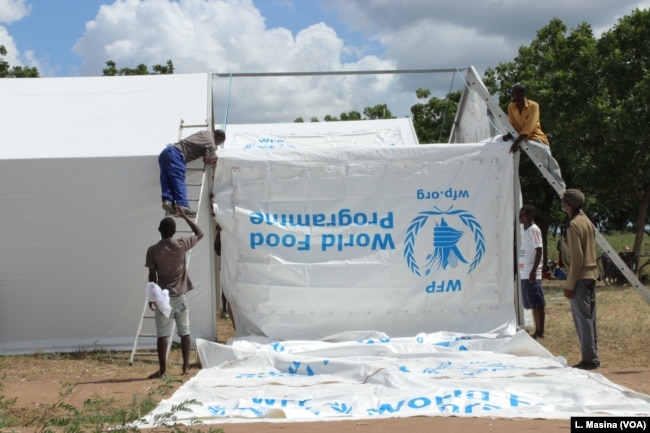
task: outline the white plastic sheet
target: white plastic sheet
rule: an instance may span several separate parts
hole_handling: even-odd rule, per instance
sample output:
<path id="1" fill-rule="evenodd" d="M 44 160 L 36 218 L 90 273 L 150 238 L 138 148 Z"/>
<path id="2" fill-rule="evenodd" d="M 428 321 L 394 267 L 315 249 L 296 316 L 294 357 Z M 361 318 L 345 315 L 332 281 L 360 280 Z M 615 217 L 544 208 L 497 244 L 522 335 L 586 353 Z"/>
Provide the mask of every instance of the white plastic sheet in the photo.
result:
<path id="1" fill-rule="evenodd" d="M 567 367 L 564 358 L 555 358 L 522 330 L 512 337 L 448 333 L 420 334 L 405 338 L 392 338 L 379 332 L 345 333 L 320 341 L 274 341 L 262 338 L 235 341 L 227 346 L 200 340 L 196 343 L 204 369 L 144 418 L 141 427 L 153 426 L 155 416 L 169 412 L 172 406 L 195 398 L 201 405 L 193 405 L 191 412 L 175 414 L 179 423 L 190 423 L 191 417 L 199 417 L 206 424 L 263 421 L 322 421 L 417 416 L 449 416 L 564 419 L 589 415 L 634 416 L 650 414 L 650 397 L 612 383 L 599 374 Z"/>
<path id="2" fill-rule="evenodd" d="M 513 278 L 514 186 L 512 157 L 502 140 L 478 144 L 380 147 L 336 147 L 316 149 L 222 149 L 215 179 L 215 211 L 222 230 L 222 262 L 221 285 L 234 311 L 238 336 L 261 335 L 276 339 L 318 339 L 341 332 L 373 329 L 398 337 L 443 330 L 455 332 L 513 334 L 515 329 L 514 282 Z"/>

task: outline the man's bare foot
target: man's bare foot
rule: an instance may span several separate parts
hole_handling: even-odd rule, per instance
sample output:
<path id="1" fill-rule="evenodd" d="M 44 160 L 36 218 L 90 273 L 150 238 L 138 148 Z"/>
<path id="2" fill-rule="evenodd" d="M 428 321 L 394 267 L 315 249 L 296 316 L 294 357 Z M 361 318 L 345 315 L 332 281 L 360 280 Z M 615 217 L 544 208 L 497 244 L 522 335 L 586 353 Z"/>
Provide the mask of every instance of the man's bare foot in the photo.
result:
<path id="1" fill-rule="evenodd" d="M 190 369 L 191 368 L 187 365 L 184 365 L 182 368 L 182 375 L 187 375 Z"/>
<path id="2" fill-rule="evenodd" d="M 162 373 L 161 375 L 160 371 L 156 371 L 147 377 L 147 379 L 157 379 L 162 378 L 166 376 L 165 373 Z"/>

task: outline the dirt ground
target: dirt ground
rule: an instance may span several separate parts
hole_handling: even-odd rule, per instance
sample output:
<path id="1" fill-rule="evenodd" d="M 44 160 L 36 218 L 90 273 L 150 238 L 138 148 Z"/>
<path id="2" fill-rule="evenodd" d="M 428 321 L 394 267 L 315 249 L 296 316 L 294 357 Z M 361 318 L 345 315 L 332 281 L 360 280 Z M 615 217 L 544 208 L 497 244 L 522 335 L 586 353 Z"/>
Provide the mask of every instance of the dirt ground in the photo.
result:
<path id="1" fill-rule="evenodd" d="M 128 405 L 136 395 L 141 398 L 160 387 L 160 379 L 146 379 L 147 375 L 157 368 L 153 361 L 134 362 L 133 367 L 128 364 L 128 354 L 124 354 L 124 361 L 118 360 L 107 365 L 67 359 L 50 359 L 45 355 L 41 355 L 43 366 L 36 364 L 14 369 L 7 368 L 8 362 L 0 364 L 6 377 L 3 382 L 5 399 L 16 398 L 15 408 L 44 408 L 59 401 L 63 383 L 75 383 L 74 390 L 65 402 L 78 406 L 89 397 L 99 397 L 109 400 L 113 399 Z M 570 432 L 570 420 L 534 420 L 448 417 L 415 417 L 378 420 L 333 421 L 316 423 L 250 423 L 228 424 L 210 427 L 223 428 L 225 433 L 241 433 L 253 431 L 260 433 L 272 432 L 301 433 L 307 431 L 316 433 L 323 432 L 364 432 L 383 433 L 449 431 L 456 433 L 485 432 L 515 433 L 526 432 Z M 650 368 L 625 370 L 604 368 L 596 371 L 613 382 L 645 394 L 650 394 Z M 193 376 L 199 369 L 193 369 L 188 376 L 176 376 L 180 380 L 173 382 L 164 395 L 156 397 L 158 401 L 172 395 L 174 391 Z M 169 372 L 173 375 L 180 373 L 178 365 L 172 365 Z M 228 327 L 229 323 L 225 320 L 219 320 L 219 328 Z M 31 432 L 35 429 L 13 428 L 18 432 Z M 0 431 L 13 431 L 5 429 Z"/>

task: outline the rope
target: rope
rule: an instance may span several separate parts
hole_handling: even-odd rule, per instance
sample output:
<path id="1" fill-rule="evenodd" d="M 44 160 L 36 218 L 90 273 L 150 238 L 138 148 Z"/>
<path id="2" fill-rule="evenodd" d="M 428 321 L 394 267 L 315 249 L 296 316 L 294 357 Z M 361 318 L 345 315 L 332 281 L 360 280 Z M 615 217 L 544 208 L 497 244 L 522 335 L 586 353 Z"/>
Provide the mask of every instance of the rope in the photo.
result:
<path id="1" fill-rule="evenodd" d="M 234 74 L 230 73 L 229 78 L 228 95 L 226 104 L 226 108 L 224 120 L 223 129 L 225 132 L 228 122 L 229 109 L 231 97 L 232 83 L 233 75 Z"/>

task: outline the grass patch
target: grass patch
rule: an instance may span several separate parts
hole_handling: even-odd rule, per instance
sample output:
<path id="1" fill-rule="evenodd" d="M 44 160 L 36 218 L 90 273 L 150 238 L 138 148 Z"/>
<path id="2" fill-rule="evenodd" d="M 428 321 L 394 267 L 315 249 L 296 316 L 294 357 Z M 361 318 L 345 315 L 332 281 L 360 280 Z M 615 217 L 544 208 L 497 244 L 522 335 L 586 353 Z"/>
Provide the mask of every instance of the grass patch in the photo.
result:
<path id="1" fill-rule="evenodd" d="M 647 355 L 648 334 L 650 330 L 650 305 L 646 304 L 636 290 L 630 286 L 606 286 L 598 285 L 596 291 L 598 345 L 602 367 L 622 369 L 641 367 L 650 368 L 650 359 Z M 555 355 L 565 357 L 570 365 L 580 362 L 579 344 L 568 301 L 563 295 L 564 286 L 562 281 L 548 281 L 544 280 L 544 291 L 547 304 L 545 330 L 546 338 L 537 341 Z"/>

